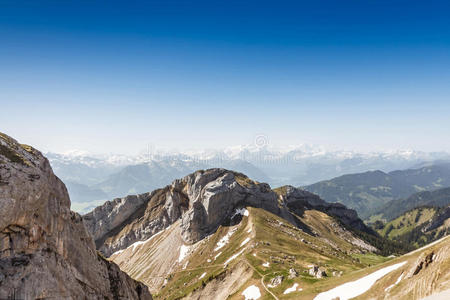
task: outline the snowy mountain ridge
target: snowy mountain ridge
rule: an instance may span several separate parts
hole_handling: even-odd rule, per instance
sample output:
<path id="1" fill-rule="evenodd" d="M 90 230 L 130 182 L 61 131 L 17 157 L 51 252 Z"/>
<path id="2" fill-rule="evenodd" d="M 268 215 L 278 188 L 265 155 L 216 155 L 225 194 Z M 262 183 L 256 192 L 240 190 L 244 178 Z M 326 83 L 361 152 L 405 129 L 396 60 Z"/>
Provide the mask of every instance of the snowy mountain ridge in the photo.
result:
<path id="1" fill-rule="evenodd" d="M 263 160 L 272 161 L 289 159 L 293 161 L 303 162 L 310 160 L 333 160 L 364 159 L 378 159 L 408 161 L 426 161 L 450 159 L 450 153 L 446 152 L 427 152 L 408 149 L 404 150 L 374 151 L 376 152 L 362 152 L 343 150 L 328 150 L 324 147 L 320 146 L 305 144 L 282 147 L 266 145 L 260 147 L 256 145 L 243 145 L 233 146 L 222 149 L 191 150 L 183 151 L 154 149 L 135 155 L 129 155 L 113 153 L 106 154 L 94 153 L 83 150 L 71 150 L 60 153 L 54 152 L 50 152 L 46 153 L 50 160 L 62 162 L 74 162 L 87 165 L 91 167 L 98 165 L 107 164 L 119 166 L 138 164 L 150 161 L 155 161 L 173 159 L 188 161 L 194 160 L 205 161 L 242 159 L 251 162 L 258 160 Z"/>

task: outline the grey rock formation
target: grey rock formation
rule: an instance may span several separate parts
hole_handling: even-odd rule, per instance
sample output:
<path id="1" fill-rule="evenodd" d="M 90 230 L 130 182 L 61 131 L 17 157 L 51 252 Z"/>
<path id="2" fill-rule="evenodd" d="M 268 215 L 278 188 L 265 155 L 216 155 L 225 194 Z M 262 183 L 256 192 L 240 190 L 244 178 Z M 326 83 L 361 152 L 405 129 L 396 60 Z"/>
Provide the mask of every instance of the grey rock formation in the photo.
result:
<path id="1" fill-rule="evenodd" d="M 298 277 L 298 273 L 295 269 L 291 268 L 290 270 L 289 268 L 289 274 L 288 278 L 291 279 L 296 278 L 294 277 Z"/>
<path id="2" fill-rule="evenodd" d="M 271 280 L 269 285 L 267 285 L 271 288 L 274 288 L 281 284 L 284 279 L 284 276 L 280 275 L 279 275 L 277 276 L 276 276 Z"/>
<path id="3" fill-rule="evenodd" d="M 295 225 L 299 225 L 297 220 L 293 217 L 292 212 L 301 215 L 305 209 L 316 209 L 339 218 L 345 223 L 356 228 L 367 229 L 355 212 L 340 204 L 334 203 L 327 203 L 314 194 L 288 186 L 273 191 L 268 184 L 258 183 L 239 173 L 223 169 L 210 169 L 198 171 L 174 182 L 170 185 L 149 194 L 130 196 L 109 202 L 83 217 L 89 229 L 95 237 L 98 248 L 107 256 L 136 242 L 148 239 L 154 234 L 169 226 L 181 218 L 181 234 L 185 243 L 192 244 L 215 232 L 220 225 L 231 222 L 230 218 L 237 207 L 248 206 L 262 208 L 280 216 Z"/>
<path id="4" fill-rule="evenodd" d="M 327 275 L 326 271 L 318 266 L 314 266 L 310 268 L 308 272 L 310 274 L 308 275 L 314 276 L 314 277 L 319 279 L 325 277 L 327 277 Z"/>
<path id="5" fill-rule="evenodd" d="M 104 259 L 96 250 L 92 237 L 86 230 L 80 215 L 70 211 L 70 201 L 65 186 L 53 173 L 48 161 L 40 152 L 29 146 L 20 144 L 12 138 L 0 133 L 0 299 L 41 299 L 45 298 L 60 299 L 152 299 L 147 287 L 131 278 L 120 270 L 117 265 Z"/>
<path id="6" fill-rule="evenodd" d="M 338 203 L 329 203 L 325 201 L 318 196 L 310 192 L 289 186 L 286 186 L 282 188 L 285 190 L 283 197 L 288 208 L 300 215 L 302 214 L 305 209 L 315 209 L 336 217 L 343 223 L 354 229 L 367 232 L 371 231 L 358 216 L 355 210 L 347 208 L 345 205 Z"/>
<path id="7" fill-rule="evenodd" d="M 89 231 L 91 232 L 97 244 L 102 243 L 108 234 L 110 232 L 131 218 L 140 217 L 145 209 L 144 205 L 150 200 L 150 193 L 146 194 L 136 195 L 132 195 L 122 198 L 117 198 L 112 201 L 108 201 L 103 205 L 96 208 L 90 213 L 84 216 L 84 222 Z"/>

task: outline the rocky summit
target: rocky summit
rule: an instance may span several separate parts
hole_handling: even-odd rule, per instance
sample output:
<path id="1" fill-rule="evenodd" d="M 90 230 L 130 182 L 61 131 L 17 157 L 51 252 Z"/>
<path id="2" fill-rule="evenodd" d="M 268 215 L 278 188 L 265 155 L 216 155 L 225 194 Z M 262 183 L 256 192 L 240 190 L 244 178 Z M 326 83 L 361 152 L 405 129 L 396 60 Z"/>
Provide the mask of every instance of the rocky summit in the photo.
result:
<path id="1" fill-rule="evenodd" d="M 310 265 L 317 265 L 321 274 L 341 274 L 367 266 L 365 262 L 359 262 L 356 257 L 375 255 L 379 250 L 373 241 L 379 237 L 358 218 L 356 212 L 339 203 L 328 203 L 312 193 L 289 186 L 273 189 L 266 183 L 259 183 L 238 172 L 219 168 L 196 171 L 165 187 L 149 193 L 128 196 L 110 201 L 83 216 L 84 222 L 94 237 L 98 249 L 130 276 L 145 283 L 157 299 L 227 299 L 231 295 L 241 295 L 248 282 L 252 282 L 253 277 L 262 279 L 257 288 L 264 294 L 274 293 L 280 295 L 303 276 L 308 276 L 315 280 L 326 278 L 309 275 Z M 314 290 L 316 286 L 303 284 L 301 289 Z"/>
<path id="2" fill-rule="evenodd" d="M 54 174 L 47 159 L 37 150 L 29 146 L 21 144 L 4 134 L 0 134 L 0 299 L 152 299 L 147 287 L 131 278 L 119 269 L 117 265 L 109 261 L 97 252 L 93 239 L 85 227 L 81 216 L 70 210 L 70 202 L 65 185 Z"/>
<path id="3" fill-rule="evenodd" d="M 372 232 L 358 217 L 355 211 L 337 203 L 327 203 L 312 193 L 289 186 L 273 190 L 265 183 L 258 183 L 239 173 L 217 168 L 198 171 L 174 182 L 170 185 L 150 193 L 129 196 L 109 201 L 83 216 L 86 226 L 93 235 L 100 251 L 108 257 L 115 252 L 126 248 L 136 242 L 148 239 L 155 234 L 168 227 L 180 219 L 181 235 L 185 244 L 192 244 L 201 240 L 215 231 L 229 220 L 236 208 L 249 206 L 263 209 L 281 217 L 298 227 L 307 228 L 296 216 L 302 215 L 305 210 L 314 209 L 338 218 L 345 225 L 363 232 Z"/>

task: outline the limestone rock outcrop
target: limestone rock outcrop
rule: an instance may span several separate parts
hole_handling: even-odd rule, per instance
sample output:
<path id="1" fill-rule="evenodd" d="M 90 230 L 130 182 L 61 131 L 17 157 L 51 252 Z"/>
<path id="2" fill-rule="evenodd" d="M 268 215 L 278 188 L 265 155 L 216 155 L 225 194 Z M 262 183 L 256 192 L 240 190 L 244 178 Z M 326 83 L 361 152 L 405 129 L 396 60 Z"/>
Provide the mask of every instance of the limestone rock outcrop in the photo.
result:
<path id="1" fill-rule="evenodd" d="M 132 279 L 120 270 L 118 266 L 102 257 L 97 251 L 92 237 L 85 228 L 82 217 L 74 212 L 70 211 L 70 200 L 65 186 L 54 174 L 47 159 L 37 150 L 29 146 L 20 144 L 8 136 L 0 133 L 0 299 L 152 299 L 146 286 Z"/>
<path id="2" fill-rule="evenodd" d="M 316 278 L 321 279 L 319 278 L 327 277 L 327 275 L 326 271 L 318 266 L 312 266 L 308 271 L 309 275 L 310 275 Z"/>
<path id="3" fill-rule="evenodd" d="M 319 196 L 304 190 L 299 189 L 291 186 L 285 186 L 283 189 L 283 198 L 285 201 L 287 207 L 301 216 L 305 209 L 315 209 L 336 217 L 343 223 L 348 226 L 355 229 L 366 232 L 371 232 L 371 231 L 358 216 L 355 210 L 347 208 L 346 206 L 340 203 L 329 203 L 320 198 Z"/>
<path id="4" fill-rule="evenodd" d="M 230 217 L 237 208 L 247 206 L 261 208 L 280 216 L 293 224 L 298 225 L 298 221 L 292 213 L 301 215 L 304 210 L 313 209 L 319 210 L 338 218 L 344 223 L 361 230 L 369 230 L 353 210 L 348 209 L 343 205 L 335 203 L 327 203 L 314 194 L 288 186 L 273 191 L 268 184 L 255 182 L 242 174 L 232 171 L 216 168 L 217 169 L 200 170 L 181 179 L 176 180 L 170 185 L 150 193 L 116 199 L 96 208 L 90 213 L 83 216 L 88 229 L 94 235 L 98 249 L 108 257 L 115 252 L 126 248 L 136 242 L 145 240 L 181 219 L 181 233 L 183 241 L 188 244 L 194 243 L 216 231 L 219 226 L 227 222 L 231 222 Z"/>

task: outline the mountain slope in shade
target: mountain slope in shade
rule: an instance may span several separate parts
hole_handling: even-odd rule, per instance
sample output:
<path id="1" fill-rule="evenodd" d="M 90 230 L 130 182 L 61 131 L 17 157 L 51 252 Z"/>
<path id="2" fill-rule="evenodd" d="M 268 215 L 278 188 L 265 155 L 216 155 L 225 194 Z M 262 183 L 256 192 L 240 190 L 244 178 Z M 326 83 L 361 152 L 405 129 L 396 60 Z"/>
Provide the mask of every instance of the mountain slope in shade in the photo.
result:
<path id="1" fill-rule="evenodd" d="M 29 146 L 20 144 L 12 138 L 0 133 L 0 299 L 152 299 L 145 285 L 133 280 L 115 265 L 97 253 L 92 237 L 86 230 L 80 215 L 70 211 L 70 201 L 65 186 L 54 174 L 47 159 L 37 150 Z"/>
<path id="2" fill-rule="evenodd" d="M 443 163 L 426 166 L 419 169 L 414 169 L 395 171 L 389 173 L 385 173 L 381 171 L 374 171 L 362 173 L 345 175 L 329 180 L 320 182 L 304 187 L 304 189 L 317 194 L 327 201 L 334 202 L 340 202 L 351 208 L 355 209 L 362 218 L 367 218 L 378 211 L 382 206 L 395 199 L 404 198 L 421 191 L 434 190 L 450 186 L 450 163 Z"/>
<path id="3" fill-rule="evenodd" d="M 378 211 L 374 213 L 377 219 L 391 220 L 411 209 L 422 206 L 441 207 L 445 207 L 450 205 L 450 188 L 445 188 L 432 191 L 427 191 L 416 193 L 406 198 L 394 200 L 382 206 Z"/>

